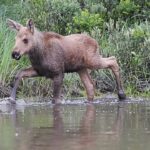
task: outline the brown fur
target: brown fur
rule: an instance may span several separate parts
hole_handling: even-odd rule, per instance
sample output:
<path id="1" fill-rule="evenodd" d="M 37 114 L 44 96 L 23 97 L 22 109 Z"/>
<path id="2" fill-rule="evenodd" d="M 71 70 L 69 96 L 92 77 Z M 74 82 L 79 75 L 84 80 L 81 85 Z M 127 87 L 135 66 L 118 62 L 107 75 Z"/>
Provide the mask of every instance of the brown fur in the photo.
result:
<path id="1" fill-rule="evenodd" d="M 119 98 L 125 99 L 125 95 L 122 88 L 120 76 L 119 71 L 119 67 L 115 58 L 116 57 L 103 58 L 99 53 L 99 48 L 98 44 L 95 39 L 92 38 L 85 34 L 74 34 L 66 36 L 63 36 L 53 32 L 41 32 L 34 28 L 32 20 L 28 20 L 27 27 L 23 27 L 23 26 L 11 20 L 8 20 L 9 26 L 15 28 L 18 32 L 16 37 L 16 41 L 12 56 L 16 59 L 19 59 L 22 55 L 27 54 L 31 62 L 32 66 L 31 68 L 23 70 L 17 75 L 15 83 L 14 88 L 11 96 L 14 100 L 16 96 L 16 90 L 18 86 L 19 80 L 24 77 L 39 76 L 44 76 L 53 79 L 53 88 L 54 102 L 58 103 L 60 99 L 61 86 L 63 81 L 64 73 L 73 72 L 77 72 L 79 75 L 86 89 L 88 100 L 93 100 L 94 96 L 94 88 L 93 83 L 87 69 L 101 69 L 110 68 L 113 72 L 116 78 Z M 28 41 L 28 43 L 24 43 L 24 39 Z"/>

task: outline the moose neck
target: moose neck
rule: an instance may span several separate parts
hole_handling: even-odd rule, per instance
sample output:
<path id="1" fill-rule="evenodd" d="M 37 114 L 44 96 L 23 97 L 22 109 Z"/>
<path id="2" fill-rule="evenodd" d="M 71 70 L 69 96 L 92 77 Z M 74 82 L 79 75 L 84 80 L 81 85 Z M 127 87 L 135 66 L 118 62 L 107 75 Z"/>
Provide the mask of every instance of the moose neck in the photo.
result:
<path id="1" fill-rule="evenodd" d="M 43 59 L 44 53 L 45 47 L 44 49 L 45 45 L 44 47 L 43 37 L 43 33 L 39 31 L 36 29 L 34 31 L 34 45 L 32 49 L 30 50 L 29 54 L 29 58 L 31 62 L 33 65 L 36 64 L 40 63 Z"/>
<path id="2" fill-rule="evenodd" d="M 36 29 L 35 28 L 34 35 L 34 49 L 35 49 L 40 52 L 41 51 L 45 50 L 44 49 L 44 44 L 43 40 L 44 36 L 43 38 L 43 33 L 39 31 Z"/>
<path id="3" fill-rule="evenodd" d="M 30 56 L 35 55 L 41 55 L 43 53 L 44 47 L 43 36 L 42 32 L 41 32 L 36 29 L 34 31 L 34 44 L 32 45 L 34 45 L 32 49 L 30 50 L 29 55 L 29 56 L 32 55 Z"/>

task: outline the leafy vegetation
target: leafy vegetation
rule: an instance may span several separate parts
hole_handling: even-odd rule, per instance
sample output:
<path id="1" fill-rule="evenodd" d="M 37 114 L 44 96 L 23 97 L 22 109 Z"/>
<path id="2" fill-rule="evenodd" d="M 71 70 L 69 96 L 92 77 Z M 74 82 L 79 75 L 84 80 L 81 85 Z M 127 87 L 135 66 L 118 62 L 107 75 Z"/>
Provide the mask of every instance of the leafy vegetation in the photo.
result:
<path id="1" fill-rule="evenodd" d="M 150 2 L 147 0 L 78 0 L 36 0 L 29 1 L 31 0 L 1 0 L 0 5 L 0 78 L 0 83 L 3 85 L 10 85 L 16 72 L 21 68 L 25 67 L 30 64 L 30 63 L 26 57 L 17 62 L 11 59 L 11 50 L 13 46 L 15 34 L 9 30 L 6 24 L 6 19 L 10 18 L 24 24 L 29 18 L 33 18 L 37 28 L 41 30 L 52 31 L 65 35 L 73 33 L 78 33 L 85 32 L 90 35 L 98 41 L 103 55 L 106 56 L 112 55 L 116 56 L 119 62 L 123 79 L 127 93 L 130 94 L 150 96 Z M 22 80 L 19 91 L 19 96 L 33 96 L 37 95 L 44 96 L 51 96 L 51 82 L 41 78 L 32 79 Z M 101 92 L 108 91 L 114 91 L 116 86 L 115 85 L 114 78 L 111 72 L 102 70 L 91 72 L 91 74 L 95 80 L 96 89 L 96 93 L 98 96 Z M 63 91 L 67 97 L 74 96 L 85 96 L 85 92 L 77 74 L 67 74 L 64 80 L 64 86 Z"/>

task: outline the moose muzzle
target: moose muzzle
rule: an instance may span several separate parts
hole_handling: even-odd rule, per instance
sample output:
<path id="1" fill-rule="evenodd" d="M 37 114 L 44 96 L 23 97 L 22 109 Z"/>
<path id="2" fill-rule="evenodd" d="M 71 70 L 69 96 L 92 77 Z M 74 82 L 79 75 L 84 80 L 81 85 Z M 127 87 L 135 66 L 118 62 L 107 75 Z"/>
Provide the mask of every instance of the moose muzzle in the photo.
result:
<path id="1" fill-rule="evenodd" d="M 22 57 L 21 56 L 19 52 L 14 51 L 13 53 L 12 51 L 12 58 L 18 60 Z"/>

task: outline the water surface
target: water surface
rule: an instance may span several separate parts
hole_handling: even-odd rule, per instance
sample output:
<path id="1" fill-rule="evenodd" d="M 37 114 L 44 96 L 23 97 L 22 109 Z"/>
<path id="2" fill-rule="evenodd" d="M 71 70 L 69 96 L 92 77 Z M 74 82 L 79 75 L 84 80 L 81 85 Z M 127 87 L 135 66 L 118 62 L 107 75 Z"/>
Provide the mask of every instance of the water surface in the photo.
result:
<path id="1" fill-rule="evenodd" d="M 119 102 L 106 100 L 108 101 L 98 100 L 100 101 L 94 104 L 73 103 L 61 105 L 53 105 L 49 104 L 43 105 L 18 105 L 14 106 L 8 105 L 0 105 L 0 150 L 150 150 L 150 101 L 136 101 L 120 103 Z"/>

